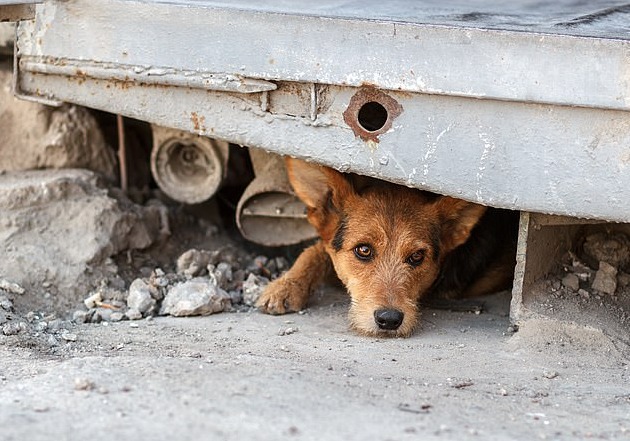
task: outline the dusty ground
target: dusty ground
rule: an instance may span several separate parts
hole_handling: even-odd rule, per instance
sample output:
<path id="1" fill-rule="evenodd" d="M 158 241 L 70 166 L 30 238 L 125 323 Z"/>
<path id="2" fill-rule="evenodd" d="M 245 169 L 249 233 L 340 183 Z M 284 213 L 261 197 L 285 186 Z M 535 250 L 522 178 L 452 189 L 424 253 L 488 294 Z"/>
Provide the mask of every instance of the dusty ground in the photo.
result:
<path id="1" fill-rule="evenodd" d="M 565 329 L 553 324 L 525 326 L 516 335 L 508 332 L 506 296 L 488 303 L 482 314 L 426 311 L 422 330 L 411 338 L 381 340 L 356 336 L 347 330 L 345 318 L 346 300 L 340 292 L 328 289 L 305 314 L 280 317 L 265 316 L 257 312 L 226 313 L 200 318 L 167 318 L 96 325 L 72 325 L 77 341 L 64 343 L 54 354 L 17 337 L 0 341 L 0 440 L 216 439 L 237 440 L 318 439 L 361 440 L 450 439 L 457 440 L 476 439 L 630 439 L 630 374 L 627 360 L 608 340 L 581 328 Z"/>
<path id="2" fill-rule="evenodd" d="M 101 153 L 91 161 L 91 170 L 112 175 L 112 149 L 92 122 L 91 114 L 68 107 L 56 110 L 57 118 L 39 118 L 51 109 L 11 105 L 8 87 L 2 87 L 0 127 L 7 126 L 16 134 L 32 132 L 30 123 L 59 121 L 39 128 L 42 135 L 10 150 L 21 159 L 0 167 L 0 441 L 145 439 L 162 440 L 224 439 L 229 440 L 360 440 L 451 439 L 455 440 L 630 439 L 630 341 L 627 330 L 630 305 L 630 275 L 620 262 L 617 280 L 627 288 L 612 295 L 593 290 L 597 261 L 588 268 L 571 260 L 560 274 L 540 284 L 534 317 L 520 324 L 518 331 L 508 321 L 509 293 L 485 299 L 480 313 L 426 310 L 422 328 L 409 339 L 376 339 L 357 336 L 346 328 L 347 298 L 339 288 L 324 287 L 304 313 L 277 317 L 263 315 L 245 304 L 267 278 L 274 278 L 284 267 L 277 255 L 295 258 L 295 250 L 272 251 L 251 248 L 221 226 L 217 201 L 187 210 L 144 185 L 150 181 L 146 160 L 136 158 L 132 183 L 141 183 L 126 197 L 110 183 L 85 170 L 20 171 L 25 168 L 84 166 L 76 153 L 96 142 Z M 227 306 L 226 311 L 205 317 L 159 317 L 161 297 L 174 286 L 199 276 Z M 146 309 L 129 306 L 130 284 L 144 284 Z M 201 251 L 201 260 L 178 265 L 178 256 L 191 247 Z M 137 154 L 144 153 L 141 135 L 135 144 Z M 45 162 L 54 151 L 59 162 Z M 84 299 L 99 298 L 87 309 Z M 251 293 L 243 283 L 251 279 Z M 14 135 L 15 143 L 26 137 Z"/>

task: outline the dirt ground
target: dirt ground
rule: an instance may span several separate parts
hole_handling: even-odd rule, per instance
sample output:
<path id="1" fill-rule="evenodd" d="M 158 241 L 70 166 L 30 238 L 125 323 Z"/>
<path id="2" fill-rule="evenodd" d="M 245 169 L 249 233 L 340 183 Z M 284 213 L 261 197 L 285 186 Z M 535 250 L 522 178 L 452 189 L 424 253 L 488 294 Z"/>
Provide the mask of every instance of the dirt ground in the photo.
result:
<path id="1" fill-rule="evenodd" d="M 591 287 L 600 273 L 574 259 L 565 264 L 564 272 L 540 284 L 537 312 L 515 327 L 509 321 L 509 292 L 482 299 L 461 311 L 425 309 L 420 330 L 408 339 L 377 339 L 357 336 L 347 327 L 348 298 L 340 288 L 322 287 L 303 313 L 276 317 L 261 314 L 250 305 L 268 281 L 284 271 L 299 249 L 268 250 L 245 243 L 226 220 L 225 209 L 235 204 L 224 194 L 207 204 L 188 208 L 164 198 L 151 182 L 146 161 L 136 160 L 131 182 L 140 183 L 125 196 L 117 187 L 110 138 L 102 134 L 92 113 L 71 106 L 54 110 L 20 104 L 18 119 L 9 89 L 10 75 L 4 67 L 0 100 L 0 133 L 11 129 L 17 144 L 36 122 L 42 135 L 10 149 L 21 160 L 0 164 L 0 441 L 147 439 L 158 440 L 405 440 L 409 439 L 496 440 L 630 439 L 630 341 L 627 330 L 630 304 L 629 246 L 623 245 L 628 258 L 617 265 L 598 291 Z M 192 311 L 182 308 L 165 311 L 164 305 L 176 287 L 193 300 L 203 285 L 208 302 L 197 310 L 209 316 L 173 317 Z M 29 170 L 24 169 L 86 167 L 79 161 L 95 142 L 100 147 L 88 170 Z M 136 153 L 148 151 L 138 134 Z M 57 163 L 40 161 L 54 151 Z M 82 137 L 71 136 L 79 126 Z"/>
<path id="2" fill-rule="evenodd" d="M 375 339 L 356 336 L 345 327 L 346 298 L 339 290 L 325 289 L 305 313 L 278 317 L 266 316 L 255 311 L 227 313 L 195 318 L 159 318 L 130 322 L 73 325 L 70 331 L 78 337 L 66 343 L 54 354 L 18 337 L 0 343 L 0 440 L 218 439 L 235 440 L 319 439 L 362 440 L 448 439 L 459 440 L 607 439 L 630 439 L 630 375 L 628 361 L 614 345 L 596 332 L 549 323 L 531 323 L 514 334 L 508 331 L 507 294 L 487 301 L 482 314 L 429 310 L 424 313 L 422 329 L 409 339 Z"/>

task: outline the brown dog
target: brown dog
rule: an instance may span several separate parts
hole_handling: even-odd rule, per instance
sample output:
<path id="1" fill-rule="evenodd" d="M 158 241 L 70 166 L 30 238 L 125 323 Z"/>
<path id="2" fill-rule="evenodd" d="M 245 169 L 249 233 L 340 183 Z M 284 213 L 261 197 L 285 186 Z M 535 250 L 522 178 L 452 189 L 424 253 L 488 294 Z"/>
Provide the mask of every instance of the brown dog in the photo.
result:
<path id="1" fill-rule="evenodd" d="M 351 296 L 350 320 L 353 328 L 366 335 L 383 336 L 409 336 L 418 323 L 420 299 L 429 293 L 450 296 L 472 296 L 490 293 L 509 287 L 513 276 L 517 213 L 487 208 L 473 203 L 354 175 L 344 174 L 323 166 L 287 158 L 286 163 L 290 181 L 297 195 L 308 206 L 308 220 L 316 229 L 322 240 L 304 250 L 288 272 L 270 284 L 256 304 L 263 311 L 274 315 L 304 309 L 310 294 L 326 275 L 331 265 Z"/>

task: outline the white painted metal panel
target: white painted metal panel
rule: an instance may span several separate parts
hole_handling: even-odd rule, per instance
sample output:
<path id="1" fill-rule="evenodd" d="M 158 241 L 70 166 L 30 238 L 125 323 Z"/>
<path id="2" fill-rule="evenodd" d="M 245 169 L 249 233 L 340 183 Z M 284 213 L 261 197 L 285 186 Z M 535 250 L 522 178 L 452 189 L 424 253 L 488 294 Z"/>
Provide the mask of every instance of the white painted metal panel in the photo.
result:
<path id="1" fill-rule="evenodd" d="M 18 88 L 31 96 L 69 101 L 284 154 L 310 158 L 332 166 L 499 207 L 630 222 L 630 172 L 630 48 L 627 5 L 616 1 L 584 2 L 563 0 L 543 5 L 532 2 L 477 1 L 443 4 L 437 0 L 387 2 L 388 8 L 375 2 L 323 1 L 319 2 L 181 1 L 72 0 L 50 1 L 39 7 L 37 20 L 20 25 Z M 352 99 L 367 83 L 381 90 L 400 105 L 403 110 L 376 142 L 360 139 L 343 117 Z"/>

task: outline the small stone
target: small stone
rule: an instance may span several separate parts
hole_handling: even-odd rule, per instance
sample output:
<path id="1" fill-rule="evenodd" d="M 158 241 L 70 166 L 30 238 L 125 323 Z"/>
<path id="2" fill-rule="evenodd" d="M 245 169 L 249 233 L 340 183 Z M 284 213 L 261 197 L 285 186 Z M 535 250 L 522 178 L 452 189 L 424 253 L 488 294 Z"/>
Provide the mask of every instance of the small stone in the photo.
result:
<path id="1" fill-rule="evenodd" d="M 141 279 L 136 279 L 131 283 L 127 300 L 127 306 L 131 309 L 137 310 L 142 314 L 150 312 L 156 307 L 156 301 L 152 296 L 148 285 Z"/>
<path id="2" fill-rule="evenodd" d="M 463 389 L 474 385 L 474 382 L 470 379 L 447 378 L 447 381 L 450 386 L 456 389 Z"/>
<path id="3" fill-rule="evenodd" d="M 5 279 L 0 279 L 0 290 L 1 290 L 14 294 L 22 295 L 25 291 L 25 289 L 19 285 L 15 283 L 13 283 Z"/>
<path id="4" fill-rule="evenodd" d="M 269 280 L 263 277 L 256 275 L 252 273 L 248 277 L 243 283 L 243 303 L 249 306 L 254 306 L 256 302 L 268 284 Z"/>
<path id="5" fill-rule="evenodd" d="M 113 322 L 118 322 L 123 320 L 124 318 L 124 314 L 120 312 L 116 311 L 117 312 L 112 312 L 112 314 L 110 316 L 110 321 Z"/>
<path id="6" fill-rule="evenodd" d="M 41 332 L 45 331 L 48 327 L 48 323 L 45 321 L 40 321 L 36 323 L 34 327 L 37 332 Z"/>
<path id="7" fill-rule="evenodd" d="M 66 341 L 71 342 L 73 342 L 77 340 L 77 335 L 66 331 L 61 334 L 61 338 Z"/>
<path id="8" fill-rule="evenodd" d="M 293 334 L 297 332 L 298 332 L 298 328 L 290 327 L 287 328 L 279 331 L 278 335 L 280 336 L 284 336 Z"/>
<path id="9" fill-rule="evenodd" d="M 112 309 L 106 308 L 97 308 L 94 314 L 93 320 L 93 323 L 99 323 L 102 321 L 110 321 L 111 314 L 114 312 Z M 99 322 L 94 321 L 94 320 L 98 318 Z"/>
<path id="10" fill-rule="evenodd" d="M 195 278 L 188 281 L 176 285 L 170 289 L 164 299 L 160 313 L 162 315 L 184 316 L 205 315 L 221 312 L 231 306 L 230 297 L 227 293 L 206 279 L 199 278 Z"/>
<path id="11" fill-rule="evenodd" d="M 8 312 L 12 312 L 14 308 L 13 302 L 6 296 L 4 295 L 0 295 L 0 308 L 3 309 Z"/>
<path id="12" fill-rule="evenodd" d="M 248 273 L 252 273 L 258 275 L 268 275 L 268 271 L 266 267 L 269 260 L 267 256 L 261 255 L 257 256 L 247 265 L 246 270 Z"/>
<path id="13" fill-rule="evenodd" d="M 130 320 L 138 320 L 142 319 L 142 313 L 136 309 L 130 309 L 125 312 L 125 316 Z"/>
<path id="14" fill-rule="evenodd" d="M 228 287 L 228 283 L 232 281 L 233 277 L 232 266 L 226 262 L 220 262 L 215 268 L 214 265 L 208 265 L 208 271 L 210 276 L 210 280 L 214 283 L 219 287 L 224 290 Z"/>
<path id="15" fill-rule="evenodd" d="M 243 297 L 242 292 L 236 290 L 232 290 L 227 293 L 230 297 L 231 303 L 234 305 L 241 304 L 243 301 Z"/>
<path id="16" fill-rule="evenodd" d="M 93 389 L 94 389 L 95 385 L 93 382 L 86 378 L 78 377 L 80 378 L 75 378 L 74 385 L 74 389 L 78 391 L 89 391 Z"/>
<path id="17" fill-rule="evenodd" d="M 585 299 L 589 299 L 590 298 L 590 294 L 587 290 L 583 289 L 579 289 L 577 294 L 581 297 Z"/>
<path id="18" fill-rule="evenodd" d="M 91 295 L 83 301 L 85 305 L 88 309 L 92 309 L 102 302 L 102 295 L 100 291 L 97 291 L 97 292 Z"/>
<path id="19" fill-rule="evenodd" d="M 204 273 L 211 259 L 211 254 L 206 251 L 201 251 L 194 248 L 183 253 L 177 260 L 177 273 L 187 275 L 185 276 L 194 277 Z"/>
<path id="20" fill-rule="evenodd" d="M 579 285 L 579 278 L 573 273 L 568 273 L 562 280 L 562 285 L 571 290 L 574 292 L 578 291 L 580 286 Z"/>
<path id="21" fill-rule="evenodd" d="M 547 371 L 543 373 L 543 377 L 549 379 L 553 379 L 559 376 L 559 373 L 555 371 Z"/>
<path id="22" fill-rule="evenodd" d="M 89 323 L 91 318 L 91 315 L 89 311 L 78 310 L 73 313 L 73 321 L 76 323 Z"/>
<path id="23" fill-rule="evenodd" d="M 592 288 L 598 291 L 611 295 L 615 293 L 617 286 L 617 268 L 611 265 L 604 261 L 600 261 L 599 268 L 595 276 L 595 278 L 592 284 Z"/>
<path id="24" fill-rule="evenodd" d="M 92 312 L 90 320 L 90 323 L 97 324 L 101 323 L 103 321 L 103 317 L 100 311 L 96 309 L 95 308 Z"/>
<path id="25" fill-rule="evenodd" d="M 68 330 L 70 326 L 70 322 L 59 319 L 52 319 L 54 320 L 49 320 L 49 329 L 51 332 L 55 332 L 59 331 Z"/>
<path id="26" fill-rule="evenodd" d="M 2 332 L 5 336 L 16 335 L 26 330 L 27 326 L 25 322 L 12 322 L 5 324 L 2 328 Z"/>

